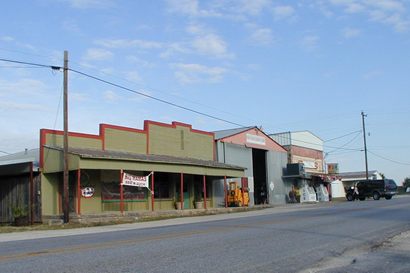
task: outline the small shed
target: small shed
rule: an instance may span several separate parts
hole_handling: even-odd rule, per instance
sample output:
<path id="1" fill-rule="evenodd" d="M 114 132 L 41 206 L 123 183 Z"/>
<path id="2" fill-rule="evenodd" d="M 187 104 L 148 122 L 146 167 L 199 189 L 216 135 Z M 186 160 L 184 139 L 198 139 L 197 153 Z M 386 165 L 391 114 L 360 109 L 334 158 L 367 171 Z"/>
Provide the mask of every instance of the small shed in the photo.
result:
<path id="1" fill-rule="evenodd" d="M 31 223 L 37 222 L 41 222 L 40 182 L 38 162 L 39 156 L 39 148 L 1 157 L 0 158 L 0 223 L 11 223 L 14 219 L 13 210 L 18 209 L 23 212 L 28 216 Z"/>

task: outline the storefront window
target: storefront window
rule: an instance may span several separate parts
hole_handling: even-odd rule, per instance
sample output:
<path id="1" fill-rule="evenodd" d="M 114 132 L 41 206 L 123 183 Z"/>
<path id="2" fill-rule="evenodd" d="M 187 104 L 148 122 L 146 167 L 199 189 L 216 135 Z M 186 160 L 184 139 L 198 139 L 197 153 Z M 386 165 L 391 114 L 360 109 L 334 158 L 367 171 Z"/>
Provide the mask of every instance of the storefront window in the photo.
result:
<path id="1" fill-rule="evenodd" d="M 119 200 L 120 198 L 120 186 L 118 182 L 111 182 L 107 183 L 102 183 L 102 193 L 101 197 L 103 201 L 115 200 Z M 147 197 L 147 189 L 145 188 L 136 187 L 128 186 L 123 186 L 123 199 L 126 200 L 145 200 Z"/>
<path id="2" fill-rule="evenodd" d="M 169 176 L 160 173 L 156 173 L 155 175 L 154 192 L 154 197 L 157 198 L 161 199 L 162 198 L 170 198 L 170 189 Z"/>

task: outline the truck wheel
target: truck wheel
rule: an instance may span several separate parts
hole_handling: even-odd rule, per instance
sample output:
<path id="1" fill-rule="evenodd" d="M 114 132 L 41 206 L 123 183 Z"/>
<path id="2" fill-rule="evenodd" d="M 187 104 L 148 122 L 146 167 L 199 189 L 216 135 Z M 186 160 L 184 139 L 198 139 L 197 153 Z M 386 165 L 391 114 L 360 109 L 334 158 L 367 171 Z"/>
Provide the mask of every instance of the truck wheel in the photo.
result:
<path id="1" fill-rule="evenodd" d="M 387 195 L 386 194 L 385 199 L 388 200 L 392 199 L 392 196 L 391 195 Z"/>
<path id="2" fill-rule="evenodd" d="M 380 198 L 380 194 L 378 192 L 374 192 L 373 195 L 373 199 L 375 200 L 379 200 Z"/>
<path id="3" fill-rule="evenodd" d="M 353 201 L 354 200 L 353 195 L 349 193 L 349 194 L 346 195 L 347 200 L 349 201 Z"/>

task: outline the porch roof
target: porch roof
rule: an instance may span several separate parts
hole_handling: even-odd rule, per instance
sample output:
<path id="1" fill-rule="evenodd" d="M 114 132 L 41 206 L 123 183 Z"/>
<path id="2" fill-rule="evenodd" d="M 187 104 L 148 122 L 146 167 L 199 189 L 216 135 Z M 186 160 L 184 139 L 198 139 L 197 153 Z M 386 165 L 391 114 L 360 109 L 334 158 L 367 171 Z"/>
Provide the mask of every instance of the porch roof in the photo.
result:
<path id="1" fill-rule="evenodd" d="M 69 148 L 70 161 L 69 166 L 70 170 L 79 169 L 116 169 L 150 171 L 160 171 L 167 172 L 199 174 L 207 175 L 237 177 L 243 177 L 245 168 L 243 167 L 222 163 L 215 161 L 195 159 L 193 158 L 177 157 L 165 155 L 141 154 L 118 151 L 102 150 L 78 148 Z M 58 147 L 44 146 L 50 150 L 58 152 L 57 156 L 62 157 L 62 148 Z M 44 172 L 55 172 L 50 170 L 45 166 Z"/>

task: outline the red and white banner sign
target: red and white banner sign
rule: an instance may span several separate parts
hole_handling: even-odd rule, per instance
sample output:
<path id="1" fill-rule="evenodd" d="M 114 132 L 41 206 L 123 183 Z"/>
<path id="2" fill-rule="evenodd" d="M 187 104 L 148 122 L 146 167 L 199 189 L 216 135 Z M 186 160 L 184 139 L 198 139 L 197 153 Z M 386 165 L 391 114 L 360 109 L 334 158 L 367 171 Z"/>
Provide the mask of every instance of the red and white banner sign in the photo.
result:
<path id="1" fill-rule="evenodd" d="M 144 187 L 149 188 L 149 176 L 151 175 L 145 176 L 137 176 L 130 174 L 124 172 L 123 174 L 122 185 L 129 186 L 140 187 Z"/>

